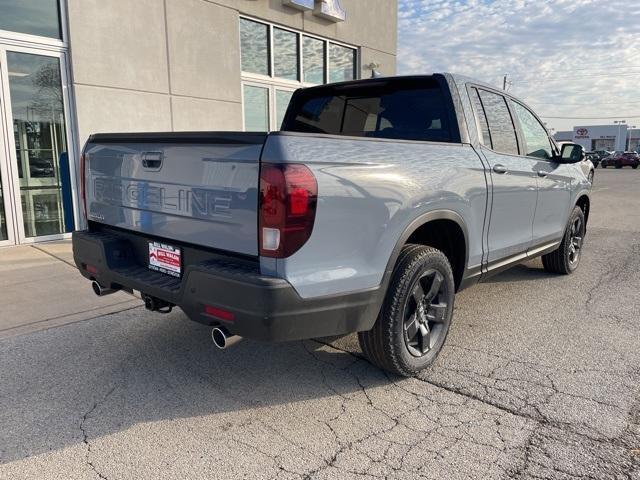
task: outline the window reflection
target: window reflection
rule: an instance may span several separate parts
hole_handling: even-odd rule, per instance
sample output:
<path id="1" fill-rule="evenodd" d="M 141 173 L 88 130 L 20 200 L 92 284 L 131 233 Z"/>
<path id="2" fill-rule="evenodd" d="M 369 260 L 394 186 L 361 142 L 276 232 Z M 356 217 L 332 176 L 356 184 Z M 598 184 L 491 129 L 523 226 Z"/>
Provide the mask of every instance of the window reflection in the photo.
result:
<path id="1" fill-rule="evenodd" d="M 285 114 L 292 96 L 294 92 L 290 91 L 280 90 L 276 90 L 276 127 L 279 131 L 283 122 Z"/>
<path id="2" fill-rule="evenodd" d="M 268 26 L 263 24 L 245 19 L 240 19 L 241 41 L 241 62 L 242 70 L 246 72 L 265 75 L 269 75 L 269 49 Z"/>
<path id="3" fill-rule="evenodd" d="M 292 80 L 298 80 L 298 36 L 296 33 L 284 30 L 275 27 L 273 31 L 274 41 L 274 76 Z"/>
<path id="4" fill-rule="evenodd" d="M 269 124 L 268 89 L 266 88 L 249 85 L 244 85 L 243 91 L 244 93 L 244 122 L 246 131 L 255 131 L 264 132 L 269 131 Z"/>
<path id="5" fill-rule="evenodd" d="M 59 59 L 50 57 L 13 52 L 7 52 L 10 96 L 17 164 L 22 201 L 25 235 L 29 237 L 63 233 L 64 227 L 59 158 L 67 149 Z"/>
<path id="6" fill-rule="evenodd" d="M 329 80 L 331 82 L 336 82 L 352 80 L 355 78 L 355 71 L 356 57 L 355 50 L 353 49 L 334 44 L 330 44 L 329 49 L 329 71 L 330 75 Z"/>
<path id="7" fill-rule="evenodd" d="M 0 0 L 0 30 L 5 30 L 41 36 L 61 39 L 61 33 L 59 17 L 59 8 L 57 0 Z"/>
<path id="8" fill-rule="evenodd" d="M 324 41 L 311 37 L 303 36 L 303 61 L 304 83 L 323 84 L 325 81 L 325 69 L 326 71 Z"/>

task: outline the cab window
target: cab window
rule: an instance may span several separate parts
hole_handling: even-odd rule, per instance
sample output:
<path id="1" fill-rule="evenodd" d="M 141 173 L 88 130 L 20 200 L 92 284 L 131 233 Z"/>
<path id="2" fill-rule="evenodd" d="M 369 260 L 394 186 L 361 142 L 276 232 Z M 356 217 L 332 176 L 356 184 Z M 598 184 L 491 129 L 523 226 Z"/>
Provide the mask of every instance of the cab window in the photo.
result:
<path id="1" fill-rule="evenodd" d="M 550 140 L 545 129 L 533 114 L 526 108 L 517 102 L 511 101 L 516 116 L 520 124 L 524 139 L 525 145 L 525 155 L 543 159 L 551 159 L 553 154 Z"/>

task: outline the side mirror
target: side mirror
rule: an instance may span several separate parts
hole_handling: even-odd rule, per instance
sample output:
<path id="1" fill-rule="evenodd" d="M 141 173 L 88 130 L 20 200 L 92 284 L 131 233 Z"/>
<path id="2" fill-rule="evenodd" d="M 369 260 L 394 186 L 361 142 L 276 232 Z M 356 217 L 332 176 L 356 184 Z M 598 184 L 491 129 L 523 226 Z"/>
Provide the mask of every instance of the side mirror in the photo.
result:
<path id="1" fill-rule="evenodd" d="M 567 144 L 563 144 L 561 148 L 560 163 L 565 163 L 569 164 L 576 163 L 580 162 L 586 159 L 586 155 L 584 150 L 582 146 L 578 144 L 568 143 Z"/>

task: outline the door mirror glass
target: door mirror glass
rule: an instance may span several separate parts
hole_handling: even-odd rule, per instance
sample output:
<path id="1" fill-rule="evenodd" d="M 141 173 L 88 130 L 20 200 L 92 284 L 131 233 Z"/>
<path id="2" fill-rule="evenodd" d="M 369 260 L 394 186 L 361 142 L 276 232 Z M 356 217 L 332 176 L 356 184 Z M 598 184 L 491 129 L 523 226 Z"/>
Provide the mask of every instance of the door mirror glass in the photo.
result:
<path id="1" fill-rule="evenodd" d="M 584 160 L 586 157 L 583 147 L 580 145 L 571 143 L 567 143 L 562 145 L 560 157 L 561 163 L 577 163 Z"/>

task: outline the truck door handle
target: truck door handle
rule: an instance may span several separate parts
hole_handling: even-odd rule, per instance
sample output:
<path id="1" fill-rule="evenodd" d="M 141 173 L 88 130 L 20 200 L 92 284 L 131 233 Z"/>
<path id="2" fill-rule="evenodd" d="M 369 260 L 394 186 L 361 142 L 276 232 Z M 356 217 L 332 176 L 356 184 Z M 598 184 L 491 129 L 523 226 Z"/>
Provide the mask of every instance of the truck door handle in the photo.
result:
<path id="1" fill-rule="evenodd" d="M 503 174 L 507 173 L 508 170 L 507 169 L 504 165 L 500 164 L 496 164 L 495 166 L 494 164 L 493 170 L 494 172 L 499 174 Z"/>
<path id="2" fill-rule="evenodd" d="M 540 170 L 538 170 L 537 173 L 538 177 L 543 177 L 541 178 L 547 177 L 548 173 L 548 172 Z"/>

